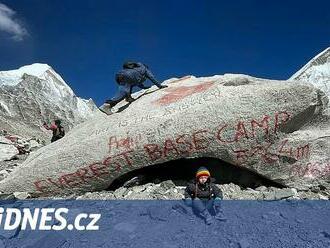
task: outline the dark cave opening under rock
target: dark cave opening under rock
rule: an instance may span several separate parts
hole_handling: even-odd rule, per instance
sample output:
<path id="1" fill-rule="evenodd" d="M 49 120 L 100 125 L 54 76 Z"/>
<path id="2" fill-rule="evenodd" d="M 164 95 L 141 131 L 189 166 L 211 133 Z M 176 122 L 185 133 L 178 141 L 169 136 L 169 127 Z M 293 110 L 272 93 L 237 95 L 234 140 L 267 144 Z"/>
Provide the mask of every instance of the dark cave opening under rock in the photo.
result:
<path id="1" fill-rule="evenodd" d="M 133 183 L 139 184 L 154 183 L 159 183 L 162 181 L 171 180 L 178 186 L 185 186 L 187 182 L 194 178 L 198 168 L 202 166 L 207 167 L 211 174 L 211 177 L 215 178 L 217 184 L 226 184 L 233 183 L 240 186 L 242 188 L 255 188 L 263 185 L 269 187 L 271 186 L 281 188 L 285 186 L 283 185 L 245 168 L 233 165 L 216 158 L 208 157 L 204 157 L 200 158 L 186 158 L 169 161 L 159 164 L 147 166 L 127 173 L 114 180 L 107 190 L 114 190 L 120 187 L 125 186 L 127 182 L 133 178 L 137 179 Z"/>

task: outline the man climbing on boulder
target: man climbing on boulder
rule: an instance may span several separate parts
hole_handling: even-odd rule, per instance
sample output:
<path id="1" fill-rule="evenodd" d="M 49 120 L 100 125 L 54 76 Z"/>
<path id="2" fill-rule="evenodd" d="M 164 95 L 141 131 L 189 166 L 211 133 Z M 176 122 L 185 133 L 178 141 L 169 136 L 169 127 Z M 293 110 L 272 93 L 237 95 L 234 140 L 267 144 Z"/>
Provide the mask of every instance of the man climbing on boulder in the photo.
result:
<path id="1" fill-rule="evenodd" d="M 146 89 L 151 88 L 144 85 L 145 80 L 148 79 L 155 85 L 160 89 L 167 87 L 167 85 L 162 85 L 157 81 L 152 73 L 149 69 L 147 65 L 139 62 L 125 62 L 123 65 L 123 69 L 118 72 L 115 77 L 116 81 L 119 86 L 118 91 L 114 97 L 110 99 L 105 101 L 105 103 L 110 105 L 111 108 L 119 102 L 125 98 L 130 104 L 134 100 L 131 95 L 133 86 L 136 86 L 142 89 Z"/>
<path id="2" fill-rule="evenodd" d="M 61 120 L 58 120 L 58 119 L 54 121 L 54 123 L 49 126 L 46 122 L 43 123 L 43 127 L 48 130 L 52 130 L 53 134 L 52 139 L 51 137 L 51 142 L 53 142 L 62 138 L 63 136 L 64 138 L 65 133 L 64 129 L 61 125 Z"/>
<path id="3" fill-rule="evenodd" d="M 226 219 L 223 215 L 221 208 L 221 201 L 223 197 L 222 191 L 214 184 L 215 179 L 212 178 L 208 169 L 204 167 L 200 167 L 197 171 L 196 176 L 186 187 L 184 196 L 185 198 L 185 202 L 187 205 L 192 207 L 194 212 L 198 215 L 203 218 L 206 224 L 208 225 L 212 224 L 213 220 L 211 213 L 215 213 L 215 219 L 222 221 L 226 221 Z"/>

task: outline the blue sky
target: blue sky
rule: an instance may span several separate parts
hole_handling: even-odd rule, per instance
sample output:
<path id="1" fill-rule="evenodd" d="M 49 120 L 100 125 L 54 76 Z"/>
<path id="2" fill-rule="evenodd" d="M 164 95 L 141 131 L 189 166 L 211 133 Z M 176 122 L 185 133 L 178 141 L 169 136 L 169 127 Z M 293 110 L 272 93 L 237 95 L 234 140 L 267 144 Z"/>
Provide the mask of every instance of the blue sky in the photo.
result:
<path id="1" fill-rule="evenodd" d="M 0 25 L 0 70 L 14 69 L 24 65 L 37 62 L 49 64 L 60 74 L 79 96 L 94 99 L 98 105 L 115 93 L 116 87 L 114 80 L 114 73 L 120 69 L 124 60 L 137 60 L 147 63 L 159 80 L 191 74 L 198 76 L 207 76 L 228 73 L 242 73 L 264 78 L 285 79 L 289 77 L 315 55 L 330 46 L 330 1 L 326 0 L 304 1 L 263 1 L 259 0 L 219 1 L 192 1 L 169 0 L 164 1 L 98 0 L 75 1 L 21 0 L 0 0 L 0 3 L 13 10 L 10 14 L 11 23 L 6 27 Z"/>

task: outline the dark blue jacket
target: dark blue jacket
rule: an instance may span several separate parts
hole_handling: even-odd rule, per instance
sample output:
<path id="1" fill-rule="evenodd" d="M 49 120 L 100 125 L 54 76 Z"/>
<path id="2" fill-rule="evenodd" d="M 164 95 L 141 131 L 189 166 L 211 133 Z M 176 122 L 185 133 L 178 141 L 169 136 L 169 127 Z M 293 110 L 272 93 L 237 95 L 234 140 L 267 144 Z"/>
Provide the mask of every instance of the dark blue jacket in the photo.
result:
<path id="1" fill-rule="evenodd" d="M 151 80 L 153 84 L 158 85 L 156 86 L 161 86 L 161 84 L 156 80 L 154 76 L 151 72 L 147 67 L 147 66 L 141 63 L 137 63 L 138 67 L 136 67 L 132 69 L 124 69 L 119 71 L 116 75 L 116 81 L 120 84 L 129 84 L 133 86 L 136 85 L 140 85 L 147 79 Z M 122 77 L 123 78 L 123 82 L 118 82 L 118 77 Z"/>

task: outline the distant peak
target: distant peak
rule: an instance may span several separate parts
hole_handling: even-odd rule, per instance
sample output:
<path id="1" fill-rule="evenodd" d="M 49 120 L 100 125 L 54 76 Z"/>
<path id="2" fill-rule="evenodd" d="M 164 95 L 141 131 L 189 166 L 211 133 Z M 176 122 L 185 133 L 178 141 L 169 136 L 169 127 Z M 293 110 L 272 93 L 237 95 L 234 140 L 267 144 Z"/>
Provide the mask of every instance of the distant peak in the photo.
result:
<path id="1" fill-rule="evenodd" d="M 330 47 L 327 48 L 313 58 L 311 61 L 315 63 L 319 63 L 323 64 L 329 61 L 326 60 L 330 57 Z"/>
<path id="2" fill-rule="evenodd" d="M 27 68 L 41 68 L 45 69 L 50 68 L 52 67 L 47 64 L 43 63 L 34 63 L 32 64 L 23 66 L 18 69 Z"/>
<path id="3" fill-rule="evenodd" d="M 326 52 L 330 51 L 330 47 L 326 48 L 323 52 Z"/>
<path id="4" fill-rule="evenodd" d="M 325 66 L 330 64 L 330 47 L 328 47 L 318 54 L 312 58 L 309 62 L 293 75 L 290 78 L 290 80 L 298 79 L 303 75 L 304 75 L 306 71 L 313 67 L 318 66 Z"/>
<path id="5" fill-rule="evenodd" d="M 47 64 L 39 63 L 34 63 L 30 65 L 26 65 L 14 70 L 2 71 L 0 71 L 0 85 L 17 85 L 21 80 L 22 82 L 23 75 L 27 74 L 28 75 L 34 76 L 41 79 L 47 80 L 49 73 L 56 77 L 56 78 L 64 83 L 65 83 L 61 76 L 54 71 L 52 67 Z"/>
<path id="6" fill-rule="evenodd" d="M 36 63 L 33 64 L 24 66 L 23 66 L 18 69 L 18 71 L 21 71 L 22 73 L 26 73 L 30 75 L 37 76 L 37 77 L 40 76 L 46 72 L 47 70 L 52 69 L 48 64 Z"/>
<path id="7" fill-rule="evenodd" d="M 38 77 L 45 73 L 48 70 L 53 68 L 47 64 L 38 63 L 34 63 L 32 64 L 23 66 L 17 69 L 5 71 L 0 72 L 0 73 L 8 75 L 12 74 L 13 75 L 20 75 L 27 74 Z"/>

